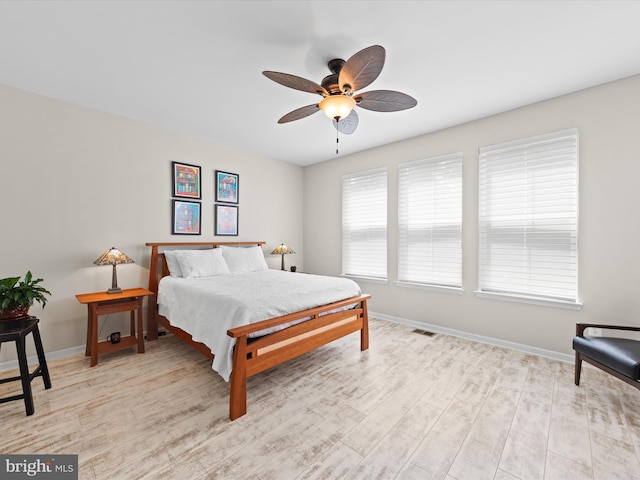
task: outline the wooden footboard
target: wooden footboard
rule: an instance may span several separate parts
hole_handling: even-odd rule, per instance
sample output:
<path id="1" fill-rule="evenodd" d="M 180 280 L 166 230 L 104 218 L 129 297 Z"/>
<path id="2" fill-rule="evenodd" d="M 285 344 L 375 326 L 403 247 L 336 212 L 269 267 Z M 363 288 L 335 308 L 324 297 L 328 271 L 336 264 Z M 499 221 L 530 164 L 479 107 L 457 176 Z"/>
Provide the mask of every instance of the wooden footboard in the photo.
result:
<path id="1" fill-rule="evenodd" d="M 285 362 L 349 334 L 360 331 L 360 348 L 365 351 L 368 347 L 368 322 L 367 301 L 370 295 L 356 297 L 249 325 L 228 330 L 227 334 L 236 340 L 231 378 L 230 405 L 230 419 L 234 420 L 246 413 L 246 382 L 248 377 Z M 250 343 L 248 336 L 274 326 L 285 324 L 309 317 L 310 319 L 263 337 Z M 337 311 L 334 310 L 356 304 L 355 308 Z"/>
<path id="2" fill-rule="evenodd" d="M 247 412 L 247 378 L 287 361 L 354 332 L 360 332 L 360 349 L 367 350 L 369 341 L 367 301 L 371 295 L 362 295 L 337 302 L 266 320 L 257 323 L 228 330 L 227 334 L 236 340 L 230 383 L 230 419 L 235 420 Z M 147 340 L 155 340 L 158 336 L 158 323 L 185 343 L 211 360 L 214 356 L 206 345 L 194 341 L 189 333 L 171 325 L 170 320 L 157 313 L 157 296 L 159 280 L 169 274 L 163 252 L 158 251 L 160 247 L 198 248 L 215 248 L 220 245 L 261 245 L 266 242 L 199 242 L 195 243 L 147 243 L 152 249 L 149 279 L 149 290 L 155 293 L 150 300 L 147 318 Z M 291 323 L 297 321 L 301 322 L 252 341 L 248 337 L 270 328 Z"/>

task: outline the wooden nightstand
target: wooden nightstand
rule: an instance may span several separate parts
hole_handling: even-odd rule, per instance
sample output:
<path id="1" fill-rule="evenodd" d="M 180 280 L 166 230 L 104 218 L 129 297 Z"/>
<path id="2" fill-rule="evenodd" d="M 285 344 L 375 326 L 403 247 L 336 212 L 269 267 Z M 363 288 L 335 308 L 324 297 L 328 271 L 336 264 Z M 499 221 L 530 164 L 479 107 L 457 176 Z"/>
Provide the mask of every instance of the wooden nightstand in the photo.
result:
<path id="1" fill-rule="evenodd" d="M 142 315 L 144 297 L 154 295 L 151 291 L 140 288 L 123 290 L 121 293 L 109 294 L 105 292 L 99 292 L 75 295 L 79 302 L 88 306 L 88 318 L 86 348 L 85 355 L 91 357 L 91 368 L 98 363 L 98 355 L 137 346 L 137 353 L 144 353 L 144 345 Z M 98 342 L 98 315 L 131 311 L 130 324 L 130 336 L 121 337 L 120 342 L 113 344 L 108 341 Z M 137 336 L 135 316 L 137 310 Z"/>

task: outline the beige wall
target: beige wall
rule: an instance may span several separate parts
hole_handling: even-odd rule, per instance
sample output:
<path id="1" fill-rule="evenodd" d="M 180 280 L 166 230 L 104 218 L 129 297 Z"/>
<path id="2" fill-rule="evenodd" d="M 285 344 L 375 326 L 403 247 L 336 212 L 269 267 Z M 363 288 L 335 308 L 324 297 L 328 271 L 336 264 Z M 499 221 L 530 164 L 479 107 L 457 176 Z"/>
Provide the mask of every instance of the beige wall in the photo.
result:
<path id="1" fill-rule="evenodd" d="M 108 247 L 117 246 L 137 263 L 118 267 L 119 285 L 124 288 L 146 286 L 150 250 L 144 242 L 213 240 L 214 170 L 218 169 L 239 174 L 239 237 L 215 237 L 219 240 L 264 240 L 267 262 L 273 268 L 279 268 L 280 257 L 267 254 L 279 243 L 286 242 L 298 252 L 286 261 L 302 266 L 302 167 L 249 154 L 137 122 L 7 87 L 0 86 L 0 256 L 0 277 L 23 275 L 28 270 L 45 279 L 44 284 L 53 294 L 45 309 L 34 305 L 32 313 L 40 317 L 45 349 L 51 352 L 84 345 L 86 332 L 86 308 L 77 302 L 74 294 L 106 290 L 111 284 L 111 267 L 95 267 L 92 262 Z M 202 236 L 171 236 L 171 164 L 172 160 L 199 165 L 202 169 Z M 101 339 L 116 329 L 124 332 L 124 315 L 116 314 L 100 318 Z M 14 349 L 5 346 L 0 354 L 0 363 L 15 358 Z"/>
<path id="2" fill-rule="evenodd" d="M 577 321 L 640 324 L 640 296 L 637 291 L 639 266 L 637 240 L 640 236 L 640 222 L 636 208 L 640 203 L 640 151 L 638 140 L 640 133 L 640 75 L 631 78 L 569 95 L 412 139 L 308 167 L 304 171 L 304 219 L 305 267 L 307 271 L 325 274 L 341 274 L 341 178 L 344 174 L 384 166 L 388 168 L 388 285 L 361 283 L 364 291 L 373 294 L 370 310 L 398 320 L 413 323 L 422 323 L 513 343 L 558 353 L 564 358 L 572 352 L 571 343 Z M 554 131 L 570 127 L 580 127 L 579 270 L 579 297 L 585 306 L 579 311 L 479 298 L 474 293 L 478 285 L 478 204 L 478 147 Z M 458 151 L 464 153 L 463 274 L 464 295 L 457 295 L 397 287 L 393 282 L 397 277 L 397 165 L 401 162 Z M 393 114 L 361 112 L 361 128 L 365 128 L 365 115 L 376 121 L 393 121 Z"/>
<path id="3" fill-rule="evenodd" d="M 171 160 L 203 166 L 203 235 L 188 240 L 213 240 L 213 170 L 220 169 L 240 174 L 240 240 L 266 240 L 265 252 L 281 242 L 288 242 L 298 253 L 286 260 L 312 273 L 341 274 L 341 176 L 348 173 L 386 165 L 389 175 L 388 285 L 361 284 L 372 295 L 371 310 L 392 319 L 459 331 L 568 355 L 576 321 L 639 322 L 640 304 L 637 288 L 638 264 L 635 239 L 640 237 L 640 225 L 634 207 L 640 203 L 640 156 L 635 141 L 640 131 L 640 77 L 635 77 L 441 131 L 304 168 L 242 152 L 184 135 L 0 85 L 0 201 L 1 248 L 0 277 L 24 274 L 30 268 L 54 294 L 44 311 L 36 306 L 32 312 L 40 317 L 47 352 L 79 350 L 86 336 L 86 309 L 76 301 L 74 294 L 102 290 L 110 285 L 110 268 L 92 266 L 93 260 L 109 246 L 118 246 L 137 262 L 117 269 L 121 287 L 146 286 L 149 251 L 144 242 L 184 240 L 171 235 Z M 583 309 L 577 311 L 477 298 L 477 153 L 478 147 L 575 126 L 580 127 L 580 177 L 579 288 Z M 397 164 L 401 162 L 456 151 L 464 152 L 463 296 L 396 287 Z M 125 328 L 123 315 L 113 315 L 100 319 L 101 336 Z M 383 121 L 393 121 L 394 114 L 360 112 Z M 15 357 L 10 347 L 0 353 L 0 364 Z M 271 267 L 278 268 L 279 257 L 266 256 Z"/>

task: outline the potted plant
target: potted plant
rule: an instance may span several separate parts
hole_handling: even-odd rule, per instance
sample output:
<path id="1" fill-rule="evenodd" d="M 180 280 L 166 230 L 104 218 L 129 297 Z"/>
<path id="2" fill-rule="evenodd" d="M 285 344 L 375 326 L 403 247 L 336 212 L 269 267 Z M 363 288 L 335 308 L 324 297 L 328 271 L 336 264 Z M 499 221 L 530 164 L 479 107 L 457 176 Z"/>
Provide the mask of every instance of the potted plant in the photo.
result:
<path id="1" fill-rule="evenodd" d="M 47 295 L 52 295 L 49 291 L 39 284 L 44 280 L 42 278 L 34 279 L 31 272 L 29 270 L 22 281 L 19 277 L 11 277 L 0 279 L 0 320 L 15 318 L 26 315 L 30 307 L 35 302 L 39 302 L 44 309 L 47 302 Z"/>

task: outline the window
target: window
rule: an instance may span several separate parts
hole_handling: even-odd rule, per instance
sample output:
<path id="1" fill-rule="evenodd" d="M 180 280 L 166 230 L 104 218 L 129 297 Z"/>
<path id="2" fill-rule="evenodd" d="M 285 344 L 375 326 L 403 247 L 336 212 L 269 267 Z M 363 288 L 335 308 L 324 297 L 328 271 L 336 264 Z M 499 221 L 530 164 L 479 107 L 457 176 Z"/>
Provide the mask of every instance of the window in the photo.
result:
<path id="1" fill-rule="evenodd" d="M 387 173 L 386 168 L 382 168 L 344 176 L 343 181 L 342 215 L 343 255 L 342 261 L 343 274 L 372 279 L 386 280 L 387 274 Z"/>
<path id="2" fill-rule="evenodd" d="M 578 129 L 570 129 L 535 137 L 487 147 L 480 148 L 480 206 L 479 216 L 480 238 L 480 292 L 505 294 L 509 296 L 578 305 L 577 273 L 578 145 Z"/>
<path id="3" fill-rule="evenodd" d="M 462 259 L 461 242 L 462 220 L 462 152 L 417 161 L 399 164 L 399 221 L 398 284 L 418 284 L 449 287 L 462 287 Z"/>

